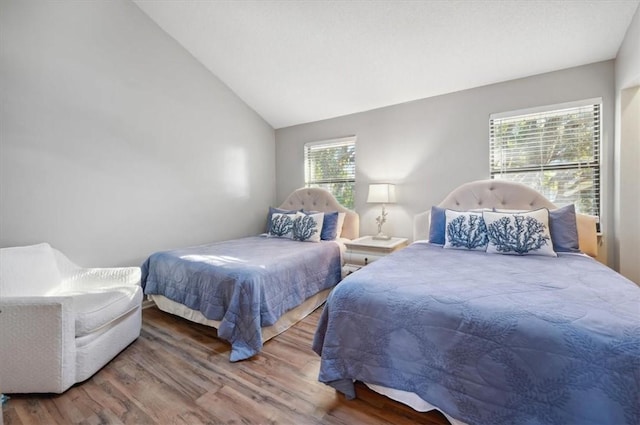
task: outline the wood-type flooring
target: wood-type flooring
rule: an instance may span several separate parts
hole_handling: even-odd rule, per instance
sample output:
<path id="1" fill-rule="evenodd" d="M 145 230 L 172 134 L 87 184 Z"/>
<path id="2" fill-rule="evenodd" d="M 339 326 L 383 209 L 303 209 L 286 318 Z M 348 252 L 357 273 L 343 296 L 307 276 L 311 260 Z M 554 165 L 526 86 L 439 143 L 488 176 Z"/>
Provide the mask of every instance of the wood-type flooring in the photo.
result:
<path id="1" fill-rule="evenodd" d="M 230 345 L 215 337 L 215 329 L 199 325 L 149 307 L 144 310 L 142 332 L 139 338 L 90 379 L 74 386 L 62 395 L 13 395 L 3 409 L 4 425 L 59 424 L 291 424 L 299 425 L 328 424 L 342 425 L 375 424 L 411 425 L 418 424 L 440 425 L 449 423 L 439 412 L 420 413 L 380 395 L 357 382 L 357 399 L 349 401 L 333 389 L 317 381 L 320 359 L 311 349 L 311 343 L 320 314 L 321 308 L 290 329 L 265 344 L 263 352 L 249 360 L 235 363 L 228 362 Z"/>

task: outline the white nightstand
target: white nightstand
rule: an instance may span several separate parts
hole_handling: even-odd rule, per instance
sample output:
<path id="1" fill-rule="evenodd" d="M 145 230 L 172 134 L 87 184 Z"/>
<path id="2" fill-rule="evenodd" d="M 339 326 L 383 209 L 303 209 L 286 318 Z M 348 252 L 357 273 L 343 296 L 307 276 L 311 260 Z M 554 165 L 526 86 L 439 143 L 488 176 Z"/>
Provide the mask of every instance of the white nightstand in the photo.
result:
<path id="1" fill-rule="evenodd" d="M 408 246 L 408 238 L 398 238 L 394 237 L 388 240 L 379 240 L 375 239 L 371 236 L 365 236 L 345 243 L 346 246 L 344 270 L 347 275 L 384 256 Z"/>

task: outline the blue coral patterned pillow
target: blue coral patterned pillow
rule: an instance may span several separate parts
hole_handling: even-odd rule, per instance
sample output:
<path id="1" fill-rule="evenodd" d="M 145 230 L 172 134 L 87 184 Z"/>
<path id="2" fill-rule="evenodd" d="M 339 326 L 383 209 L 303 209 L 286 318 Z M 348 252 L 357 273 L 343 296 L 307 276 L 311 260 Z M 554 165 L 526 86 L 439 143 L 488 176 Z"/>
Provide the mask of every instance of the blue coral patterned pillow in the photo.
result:
<path id="1" fill-rule="evenodd" d="M 520 213 L 483 212 L 489 240 L 486 253 L 492 253 L 516 255 L 540 255 L 557 257 L 554 251 L 549 229 L 549 212 L 546 208 Z"/>
<path id="2" fill-rule="evenodd" d="M 323 225 L 324 213 L 310 214 L 306 214 L 298 211 L 295 216 L 292 229 L 292 239 L 300 241 L 319 242 L 321 239 L 321 232 Z"/>
<path id="3" fill-rule="evenodd" d="M 293 239 L 294 222 L 296 219 L 298 213 L 291 214 L 281 213 L 273 213 L 271 216 L 270 225 L 268 233 L 268 237 L 275 237 L 286 238 Z"/>
<path id="4" fill-rule="evenodd" d="M 273 215 L 274 214 L 278 213 L 283 214 L 294 214 L 298 211 L 296 210 L 287 210 L 278 208 L 270 207 L 269 206 L 269 211 L 267 216 L 266 233 L 269 234 L 271 233 L 271 227 Z"/>
<path id="5" fill-rule="evenodd" d="M 445 212 L 445 221 L 444 248 L 453 249 L 476 250 L 486 250 L 488 240 L 486 228 L 483 218 L 482 213 L 476 212 L 463 212 L 447 209 Z"/>

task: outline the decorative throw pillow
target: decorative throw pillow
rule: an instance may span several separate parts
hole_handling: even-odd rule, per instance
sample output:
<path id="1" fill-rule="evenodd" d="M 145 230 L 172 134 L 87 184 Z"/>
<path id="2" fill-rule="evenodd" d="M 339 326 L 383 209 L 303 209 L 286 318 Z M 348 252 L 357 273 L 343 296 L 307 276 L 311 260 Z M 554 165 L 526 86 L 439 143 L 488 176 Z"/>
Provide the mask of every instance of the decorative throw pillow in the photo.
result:
<path id="1" fill-rule="evenodd" d="M 482 213 L 474 212 L 461 212 L 447 209 L 445 212 L 445 239 L 444 248 L 455 249 L 478 250 L 484 251 L 487 247 L 488 240 L 486 227 L 483 218 Z"/>
<path id="2" fill-rule="evenodd" d="M 575 208 L 573 204 L 552 210 L 549 210 L 549 230 L 553 247 L 555 252 L 580 252 L 579 245 L 579 234 L 578 236 Z M 518 213 L 529 212 L 533 210 L 496 209 L 495 212 L 511 213 Z"/>
<path id="3" fill-rule="evenodd" d="M 549 210 L 549 223 L 551 238 L 553 245 L 554 251 L 559 252 L 580 252 L 575 209 L 575 205 L 571 204 L 554 210 Z"/>
<path id="4" fill-rule="evenodd" d="M 321 240 L 333 240 L 337 238 L 338 232 L 338 224 L 339 214 L 337 211 L 331 212 L 327 212 L 321 213 L 317 211 L 311 211 L 303 210 L 302 212 L 307 215 L 312 214 L 324 214 L 321 235 Z"/>
<path id="5" fill-rule="evenodd" d="M 546 208 L 520 213 L 504 213 L 485 211 L 483 215 L 488 235 L 487 253 L 493 253 L 517 255 L 535 255 L 558 256 L 554 251 L 549 229 L 549 212 Z"/>
<path id="6" fill-rule="evenodd" d="M 298 214 L 292 214 L 278 213 L 276 212 L 272 214 L 270 222 L 270 228 L 268 234 L 269 237 L 293 238 L 293 234 L 294 222 Z"/>
<path id="7" fill-rule="evenodd" d="M 446 221 L 445 212 L 445 208 L 438 207 L 436 206 L 432 206 L 430 215 L 429 238 L 429 243 L 443 245 L 445 244 L 445 227 Z"/>
<path id="8" fill-rule="evenodd" d="M 325 212 L 324 214 L 321 235 L 321 240 L 332 240 L 336 239 L 338 232 L 338 223 L 339 213 L 336 211 L 332 212 Z"/>
<path id="9" fill-rule="evenodd" d="M 271 231 L 272 217 L 274 213 L 287 214 L 294 214 L 298 211 L 296 210 L 287 210 L 278 208 L 270 207 L 269 206 L 269 210 L 267 220 L 267 224 L 266 233 L 270 235 Z"/>
<path id="10" fill-rule="evenodd" d="M 308 214 L 298 212 L 295 216 L 292 227 L 293 240 L 315 242 L 319 242 L 321 237 L 321 232 L 323 225 L 324 213 Z"/>

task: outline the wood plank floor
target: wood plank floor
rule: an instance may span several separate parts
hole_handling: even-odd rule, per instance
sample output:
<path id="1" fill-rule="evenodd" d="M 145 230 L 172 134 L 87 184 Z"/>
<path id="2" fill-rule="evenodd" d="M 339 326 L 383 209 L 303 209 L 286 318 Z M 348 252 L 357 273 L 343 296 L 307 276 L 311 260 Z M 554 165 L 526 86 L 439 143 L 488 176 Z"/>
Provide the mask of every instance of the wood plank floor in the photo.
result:
<path id="1" fill-rule="evenodd" d="M 214 329 L 192 323 L 150 307 L 144 310 L 141 337 L 90 379 L 60 395 L 13 395 L 3 409 L 4 425 L 51 424 L 308 424 L 395 424 L 399 425 L 422 424 L 441 425 L 449 422 L 438 412 L 420 413 L 373 392 L 361 384 L 357 384 L 357 399 L 349 401 L 329 387 L 317 381 L 319 358 L 310 348 L 321 308 L 289 330 L 266 343 L 262 353 L 247 361 L 232 363 L 228 361 L 230 345 L 216 338 Z"/>

